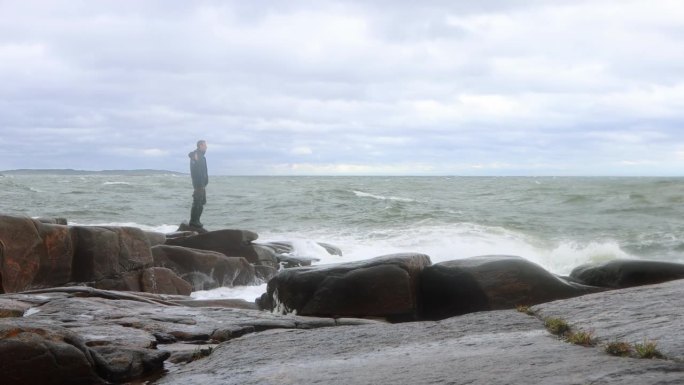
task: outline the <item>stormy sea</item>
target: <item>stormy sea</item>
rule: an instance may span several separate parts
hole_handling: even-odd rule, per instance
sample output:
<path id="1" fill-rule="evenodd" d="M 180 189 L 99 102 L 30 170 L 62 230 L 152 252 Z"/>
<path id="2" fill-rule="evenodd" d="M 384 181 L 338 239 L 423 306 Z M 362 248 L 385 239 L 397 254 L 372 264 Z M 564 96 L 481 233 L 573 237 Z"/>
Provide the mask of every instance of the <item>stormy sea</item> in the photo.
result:
<path id="1" fill-rule="evenodd" d="M 521 256 L 557 274 L 565 275 L 580 264 L 622 258 L 684 262 L 684 178 L 634 177 L 442 177 L 211 176 L 207 191 L 208 201 L 201 219 L 207 230 L 244 229 L 259 233 L 258 242 L 291 241 L 294 246 L 293 255 L 317 258 L 318 265 L 367 259 L 396 252 L 417 252 L 429 255 L 433 263 L 480 255 L 500 254 Z M 192 190 L 189 176 L 175 173 L 138 174 L 42 175 L 0 175 L 0 214 L 66 218 L 70 224 L 130 226 L 167 233 L 176 231 L 180 223 L 189 219 Z M 225 288 L 193 293 L 194 298 L 241 298 L 252 301 L 266 290 L 264 286 Z M 316 242 L 333 244 L 342 250 L 343 256 L 331 255 Z"/>

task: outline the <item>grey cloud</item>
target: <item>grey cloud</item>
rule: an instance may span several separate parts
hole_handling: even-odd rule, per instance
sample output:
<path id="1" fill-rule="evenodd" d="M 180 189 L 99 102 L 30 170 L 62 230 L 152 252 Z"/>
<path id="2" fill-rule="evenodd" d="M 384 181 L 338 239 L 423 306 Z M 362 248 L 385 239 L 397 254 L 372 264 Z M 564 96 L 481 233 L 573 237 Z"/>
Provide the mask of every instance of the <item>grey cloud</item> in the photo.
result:
<path id="1" fill-rule="evenodd" d="M 492 168 L 472 172 L 505 172 L 495 165 L 505 165 L 510 172 L 540 173 L 539 165 L 549 164 L 547 171 L 570 169 L 578 173 L 592 171 L 590 158 L 605 165 L 604 173 L 626 158 L 643 159 L 647 154 L 632 138 L 654 151 L 673 154 L 684 149 L 681 127 L 684 89 L 682 69 L 673 64 L 683 60 L 676 17 L 652 9 L 641 17 L 645 4 L 612 1 L 559 3 L 541 0 L 504 2 L 400 1 L 245 2 L 241 1 L 41 2 L 0 2 L 0 126 L 2 143 L 16 142 L 18 146 L 0 155 L 0 169 L 31 167 L 147 168 L 156 167 L 186 170 L 185 154 L 199 136 L 209 141 L 214 173 L 268 173 L 281 165 L 304 163 L 326 170 L 336 164 L 373 166 L 383 170 L 399 164 L 433 165 L 436 173 L 467 169 L 468 165 L 491 164 Z M 29 160 L 17 160 L 18 153 L 38 152 Z M 602 17 L 618 7 L 622 11 L 603 23 Z"/>

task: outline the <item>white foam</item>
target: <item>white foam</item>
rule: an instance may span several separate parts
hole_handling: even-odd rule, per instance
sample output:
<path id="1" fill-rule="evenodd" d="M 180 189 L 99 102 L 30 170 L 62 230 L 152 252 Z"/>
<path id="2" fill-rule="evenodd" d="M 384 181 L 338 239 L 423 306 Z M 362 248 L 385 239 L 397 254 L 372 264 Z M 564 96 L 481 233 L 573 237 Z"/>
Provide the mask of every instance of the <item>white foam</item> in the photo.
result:
<path id="1" fill-rule="evenodd" d="M 27 317 L 29 316 L 37 313 L 40 312 L 40 309 L 36 307 L 32 307 L 30 308 L 24 312 L 23 317 Z"/>
<path id="2" fill-rule="evenodd" d="M 585 244 L 574 241 L 563 242 L 549 253 L 545 264 L 550 266 L 551 271 L 556 271 L 560 274 L 568 274 L 576 267 L 586 263 L 599 262 L 603 262 L 615 259 L 633 259 L 635 257 L 623 251 L 618 243 L 614 241 L 596 242 L 592 242 Z"/>
<path id="3" fill-rule="evenodd" d="M 191 297 L 195 299 L 216 299 L 220 298 L 243 299 L 252 302 L 266 292 L 266 283 L 256 286 L 246 286 L 222 287 L 211 290 L 198 291 L 191 293 Z"/>
<path id="4" fill-rule="evenodd" d="M 364 234 L 351 234 L 343 235 L 333 232 L 317 231 L 313 235 L 317 240 L 339 246 L 344 256 L 331 255 L 326 252 L 320 252 L 314 255 L 321 260 L 316 265 L 363 260 L 394 253 L 421 253 L 430 256 L 432 263 L 465 258 L 482 255 L 513 255 L 522 257 L 540 265 L 552 273 L 566 275 L 575 267 L 585 263 L 601 261 L 618 258 L 634 258 L 621 249 L 619 244 L 611 239 L 599 242 L 584 243 L 572 241 L 552 241 L 536 239 L 525 234 L 499 227 L 493 227 L 467 223 L 459 223 L 447 226 L 422 226 L 393 229 L 379 230 Z M 307 248 L 310 243 L 294 242 L 293 254 L 311 256 L 311 250 Z M 280 234 L 279 239 L 302 238 L 301 234 Z M 302 244 L 305 248 L 299 249 Z"/>
<path id="5" fill-rule="evenodd" d="M 108 182 L 104 182 L 103 185 L 130 185 L 132 186 L 133 184 L 128 182 L 116 181 L 106 181 Z"/>
<path id="6" fill-rule="evenodd" d="M 366 197 L 375 199 L 380 200 L 388 200 L 393 201 L 408 202 L 412 202 L 416 201 L 414 199 L 398 197 L 391 196 L 387 197 L 381 195 L 377 195 L 365 192 L 353 190 L 353 193 L 358 197 Z"/>
<path id="7" fill-rule="evenodd" d="M 70 225 L 92 226 L 113 227 L 134 227 L 146 231 L 165 233 L 171 233 L 177 231 L 179 225 L 169 225 L 165 224 L 156 226 L 151 226 L 137 223 L 133 222 L 109 222 L 91 223 L 87 223 L 69 222 Z"/>

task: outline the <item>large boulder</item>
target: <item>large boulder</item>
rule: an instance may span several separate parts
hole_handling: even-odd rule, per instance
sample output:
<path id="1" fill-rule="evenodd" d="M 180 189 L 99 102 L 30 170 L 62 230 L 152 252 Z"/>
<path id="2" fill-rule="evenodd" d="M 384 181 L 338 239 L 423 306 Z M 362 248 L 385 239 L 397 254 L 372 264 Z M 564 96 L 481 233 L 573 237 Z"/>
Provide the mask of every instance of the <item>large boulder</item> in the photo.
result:
<path id="1" fill-rule="evenodd" d="M 218 252 L 230 257 L 242 257 L 251 263 L 276 267 L 277 261 L 271 250 L 251 243 L 259 237 L 256 233 L 246 230 L 240 230 L 224 229 L 186 237 L 170 238 L 165 241 L 167 245 L 177 246 Z"/>
<path id="2" fill-rule="evenodd" d="M 182 295 L 187 296 L 191 294 L 192 290 L 192 286 L 187 282 L 175 274 L 172 270 L 161 267 L 153 267 L 143 270 L 141 273 L 141 284 L 143 292 L 161 294 L 165 294 Z"/>
<path id="3" fill-rule="evenodd" d="M 75 236 L 75 251 L 72 273 L 72 280 L 78 282 L 96 281 L 119 275 L 125 272 L 144 269 L 153 265 L 153 259 L 148 238 L 142 230 L 134 227 L 110 227 L 88 226 L 73 226 L 72 230 Z"/>
<path id="4" fill-rule="evenodd" d="M 415 319 L 419 313 L 420 302 L 417 295 L 419 284 L 420 271 L 431 264 L 430 258 L 422 254 L 410 254 L 406 253 L 382 256 L 368 260 L 344 264 L 294 268 L 280 271 L 268 284 L 267 291 L 258 302 L 261 307 L 283 313 L 295 312 L 299 315 L 345 317 L 384 317 L 390 320 L 408 320 Z"/>
<path id="5" fill-rule="evenodd" d="M 578 296 L 604 289 L 569 282 L 549 272 L 537 265 L 520 257 L 514 256 L 490 255 L 443 262 L 424 268 L 421 278 L 422 314 L 424 319 L 437 320 L 468 313 L 487 310 L 510 309 L 520 305 L 532 305 L 550 301 Z"/>
<path id="6" fill-rule="evenodd" d="M 182 278 L 191 284 L 194 291 L 212 289 L 223 286 L 252 285 L 256 283 L 255 268 L 243 257 L 229 257 L 219 252 L 188 248 L 179 246 L 160 245 L 152 247 L 155 266 L 164 267 L 171 269 Z"/>
<path id="7" fill-rule="evenodd" d="M 570 277 L 579 282 L 588 285 L 610 288 L 624 288 L 643 285 L 660 283 L 672 280 L 680 279 L 684 279 L 684 264 L 669 262 L 642 260 L 637 260 L 619 259 L 597 264 L 587 264 L 577 267 L 571 272 Z"/>
<path id="8" fill-rule="evenodd" d="M 17 319 L 0 323 L 0 376 L 3 384 L 21 385 L 46 384 L 102 384 L 106 382 L 97 375 L 94 357 L 90 350 L 79 336 L 65 328 L 53 325 L 42 326 L 38 323 Z"/>
<path id="9" fill-rule="evenodd" d="M 16 292 L 34 288 L 54 286 L 66 283 L 70 280 L 74 253 L 74 247 L 71 235 L 67 226 L 52 224 L 45 224 L 27 217 L 2 216 L 0 218 L 0 292 Z"/>

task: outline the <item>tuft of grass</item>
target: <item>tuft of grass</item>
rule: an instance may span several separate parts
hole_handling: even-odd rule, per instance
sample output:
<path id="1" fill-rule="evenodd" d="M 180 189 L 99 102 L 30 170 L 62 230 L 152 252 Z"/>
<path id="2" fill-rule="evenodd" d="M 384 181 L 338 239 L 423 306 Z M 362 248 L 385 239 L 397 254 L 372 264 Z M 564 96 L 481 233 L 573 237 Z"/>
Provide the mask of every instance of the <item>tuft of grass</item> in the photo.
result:
<path id="1" fill-rule="evenodd" d="M 535 315 L 534 311 L 528 306 L 526 305 L 519 305 L 515 307 L 517 311 L 531 316 Z"/>
<path id="2" fill-rule="evenodd" d="M 208 356 L 213 352 L 213 347 L 204 348 L 204 349 L 198 347 L 194 352 L 193 352 L 191 361 L 195 361 Z"/>
<path id="3" fill-rule="evenodd" d="M 595 346 L 597 342 L 592 332 L 580 331 L 575 332 L 567 332 L 565 337 L 567 342 L 587 347 L 591 346 Z"/>
<path id="4" fill-rule="evenodd" d="M 611 355 L 625 357 L 632 355 L 632 346 L 625 342 L 617 341 L 608 343 L 605 347 L 605 352 Z"/>
<path id="5" fill-rule="evenodd" d="M 553 334 L 561 336 L 568 332 L 570 328 L 568 324 L 565 320 L 558 318 L 554 318 L 550 317 L 545 319 L 544 321 L 546 329 Z"/>
<path id="6" fill-rule="evenodd" d="M 639 358 L 651 359 L 656 358 L 664 358 L 663 354 L 657 350 L 657 346 L 656 342 L 644 340 L 644 343 L 634 343 L 634 349 L 636 353 Z"/>

